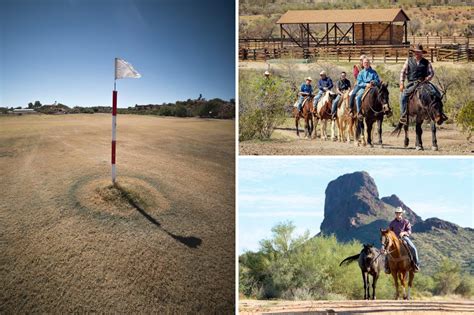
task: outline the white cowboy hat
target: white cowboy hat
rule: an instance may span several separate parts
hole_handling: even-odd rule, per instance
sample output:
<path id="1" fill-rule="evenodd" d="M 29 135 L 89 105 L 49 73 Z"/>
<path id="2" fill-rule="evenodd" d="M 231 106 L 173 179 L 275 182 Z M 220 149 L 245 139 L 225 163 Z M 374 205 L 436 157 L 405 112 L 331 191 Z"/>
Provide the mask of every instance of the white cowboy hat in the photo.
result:
<path id="1" fill-rule="evenodd" d="M 324 70 L 320 72 L 320 75 L 326 75 L 326 70 L 325 72 Z"/>
<path id="2" fill-rule="evenodd" d="M 395 209 L 395 213 L 404 213 L 405 211 L 402 207 L 398 207 Z"/>
<path id="3" fill-rule="evenodd" d="M 362 59 L 367 58 L 367 56 L 365 55 L 361 55 L 359 59 L 360 60 L 364 60 Z"/>
<path id="4" fill-rule="evenodd" d="M 308 76 L 306 79 L 307 80 L 312 81 L 312 78 Z"/>
<path id="5" fill-rule="evenodd" d="M 270 72 L 268 70 L 264 72 L 264 75 L 270 75 Z"/>

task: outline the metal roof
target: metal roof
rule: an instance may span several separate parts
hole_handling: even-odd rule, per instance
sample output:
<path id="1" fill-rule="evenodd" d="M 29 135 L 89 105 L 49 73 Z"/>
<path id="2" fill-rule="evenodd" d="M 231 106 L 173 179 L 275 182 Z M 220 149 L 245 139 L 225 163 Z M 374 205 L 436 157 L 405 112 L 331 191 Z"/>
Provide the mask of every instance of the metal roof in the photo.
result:
<path id="1" fill-rule="evenodd" d="M 398 7 L 394 9 L 366 9 L 344 10 L 291 10 L 282 15 L 276 23 L 279 24 L 296 24 L 307 23 L 311 24 L 328 23 L 365 23 L 388 22 L 402 22 L 410 20 L 404 11 Z"/>

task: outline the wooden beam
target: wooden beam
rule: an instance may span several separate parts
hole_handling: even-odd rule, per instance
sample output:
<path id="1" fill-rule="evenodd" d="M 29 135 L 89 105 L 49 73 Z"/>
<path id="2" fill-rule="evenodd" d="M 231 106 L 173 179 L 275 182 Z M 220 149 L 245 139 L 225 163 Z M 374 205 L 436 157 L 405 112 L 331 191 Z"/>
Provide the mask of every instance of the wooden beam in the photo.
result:
<path id="1" fill-rule="evenodd" d="M 404 21 L 404 30 L 405 40 L 405 44 L 408 44 L 408 40 L 407 25 L 407 21 Z"/>
<path id="2" fill-rule="evenodd" d="M 300 44 L 297 39 L 296 39 L 283 27 L 282 26 L 282 30 L 289 36 L 292 41 L 296 43 L 299 47 L 303 48 Z"/>
<path id="3" fill-rule="evenodd" d="M 284 25 L 280 24 L 280 33 L 281 47 L 279 48 L 283 49 L 283 44 L 284 46 L 283 41 L 283 26 Z"/>
<path id="4" fill-rule="evenodd" d="M 326 40 L 328 46 L 329 44 L 329 27 L 327 22 L 326 24 Z"/>
<path id="5" fill-rule="evenodd" d="M 391 46 L 393 43 L 393 25 L 391 21 L 390 23 L 390 40 L 389 42 Z"/>
<path id="6" fill-rule="evenodd" d="M 362 23 L 362 45 L 365 45 L 365 23 Z"/>
<path id="7" fill-rule="evenodd" d="M 389 28 L 390 26 L 391 28 L 391 24 L 388 24 L 385 29 L 381 32 L 377 38 L 376 37 L 375 43 L 372 44 L 377 44 L 377 43 L 379 40 L 383 35 Z"/>
<path id="8" fill-rule="evenodd" d="M 307 26 L 306 30 L 308 34 L 308 38 L 310 37 L 315 41 L 318 46 L 319 44 L 319 43 L 318 39 L 314 37 L 310 30 L 309 25 L 308 23 Z"/>
<path id="9" fill-rule="evenodd" d="M 335 41 L 335 45 L 337 45 L 337 30 L 338 28 L 336 22 L 334 25 L 334 29 Z"/>
<path id="10" fill-rule="evenodd" d="M 354 46 L 356 44 L 355 35 L 355 23 L 352 23 L 352 42 Z"/>
<path id="11" fill-rule="evenodd" d="M 337 44 L 338 45 L 340 44 L 342 40 L 346 37 L 350 30 L 351 32 L 351 29 L 354 37 L 354 24 L 352 24 L 352 25 L 343 35 L 339 40 Z M 353 45 L 355 42 L 353 37 L 353 39 Z M 342 31 L 341 32 L 342 34 Z"/>
<path id="12" fill-rule="evenodd" d="M 309 27 L 309 23 L 306 24 L 307 40 L 307 47 L 310 47 L 310 40 Z"/>

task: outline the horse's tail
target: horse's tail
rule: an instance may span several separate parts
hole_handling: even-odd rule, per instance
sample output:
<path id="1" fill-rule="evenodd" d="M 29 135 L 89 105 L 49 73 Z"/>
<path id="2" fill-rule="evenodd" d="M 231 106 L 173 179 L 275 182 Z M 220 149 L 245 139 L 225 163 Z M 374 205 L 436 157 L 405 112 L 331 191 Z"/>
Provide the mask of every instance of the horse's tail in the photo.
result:
<path id="1" fill-rule="evenodd" d="M 398 137 L 400 135 L 401 131 L 403 128 L 404 124 L 403 124 L 400 122 L 398 122 L 398 124 L 396 128 L 391 132 L 391 136 L 397 135 L 396 136 Z"/>
<path id="2" fill-rule="evenodd" d="M 360 254 L 360 253 L 346 258 L 342 261 L 340 261 L 342 262 L 338 265 L 341 266 L 345 263 L 347 265 L 353 262 L 359 258 Z"/>

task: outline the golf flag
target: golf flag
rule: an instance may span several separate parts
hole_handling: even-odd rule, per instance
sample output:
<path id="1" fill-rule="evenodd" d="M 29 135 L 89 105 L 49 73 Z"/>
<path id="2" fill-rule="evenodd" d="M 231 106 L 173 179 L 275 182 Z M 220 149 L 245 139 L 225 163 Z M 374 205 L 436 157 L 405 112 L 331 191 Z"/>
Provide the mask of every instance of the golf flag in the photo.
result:
<path id="1" fill-rule="evenodd" d="M 140 78 L 141 76 L 133 67 L 131 64 L 124 60 L 119 58 L 115 58 L 115 79 L 130 78 Z"/>

